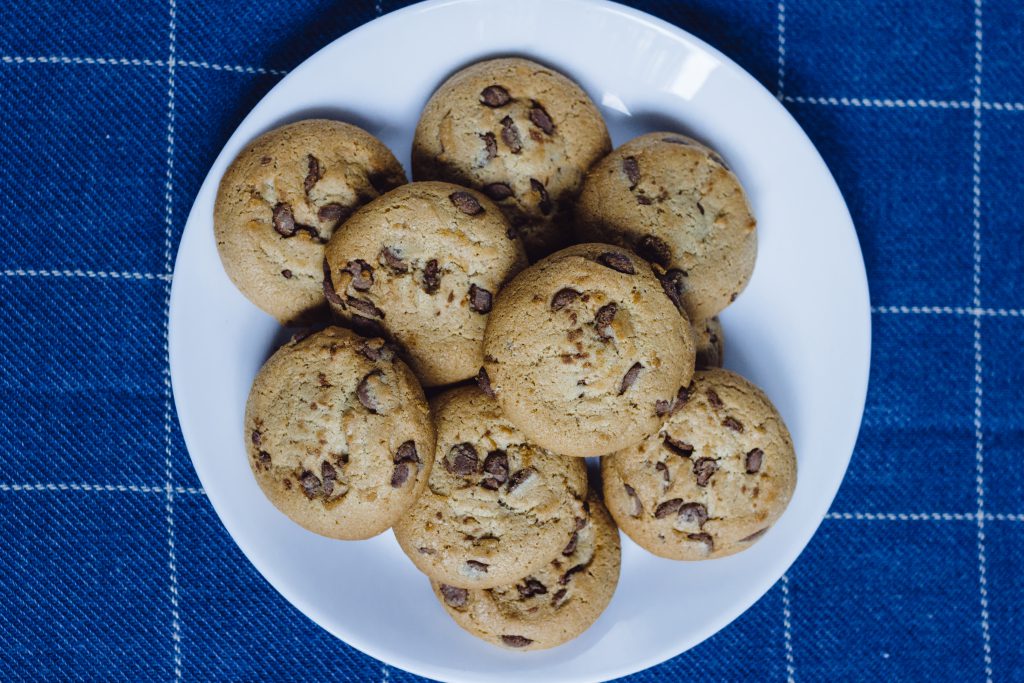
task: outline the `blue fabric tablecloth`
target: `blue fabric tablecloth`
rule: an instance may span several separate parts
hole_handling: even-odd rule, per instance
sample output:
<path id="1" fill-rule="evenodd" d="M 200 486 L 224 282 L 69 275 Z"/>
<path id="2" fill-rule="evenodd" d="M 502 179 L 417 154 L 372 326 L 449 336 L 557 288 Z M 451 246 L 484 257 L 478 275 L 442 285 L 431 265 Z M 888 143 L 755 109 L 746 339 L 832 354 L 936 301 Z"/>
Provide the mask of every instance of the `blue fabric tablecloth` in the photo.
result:
<path id="1" fill-rule="evenodd" d="M 404 680 L 414 678 L 339 643 L 285 602 L 252 568 L 219 524 L 192 471 L 172 409 L 166 358 L 166 316 L 172 259 L 191 202 L 210 163 L 241 118 L 288 69 L 332 39 L 401 3 L 310 0 L 241 3 L 195 0 L 142 3 L 46 0 L 36 3 L 0 2 L 0 192 L 4 210 L 0 260 L 0 680 Z M 848 476 L 822 529 L 784 579 L 741 618 L 709 641 L 633 680 L 800 680 L 1024 681 L 1024 165 L 1024 10 L 1018 0 L 650 1 L 632 3 L 702 37 L 738 61 L 781 98 L 818 145 L 849 203 L 866 257 L 874 308 L 873 370 L 864 424 Z"/>

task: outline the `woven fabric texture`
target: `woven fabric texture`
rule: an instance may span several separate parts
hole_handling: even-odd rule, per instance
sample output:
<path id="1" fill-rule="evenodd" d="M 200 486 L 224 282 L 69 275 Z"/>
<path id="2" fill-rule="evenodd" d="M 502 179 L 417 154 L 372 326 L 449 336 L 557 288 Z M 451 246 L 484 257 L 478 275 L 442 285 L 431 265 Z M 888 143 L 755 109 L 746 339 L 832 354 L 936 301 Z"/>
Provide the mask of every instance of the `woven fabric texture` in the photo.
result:
<path id="1" fill-rule="evenodd" d="M 285 680 L 405 681 L 415 679 L 337 641 L 284 601 L 249 564 L 219 523 L 191 469 L 172 408 L 166 354 L 166 315 L 173 257 L 190 205 L 211 162 L 242 117 L 287 71 L 330 40 L 403 4 L 389 1 L 278 0 L 274 2 L 46 0 L 0 3 L 0 189 L 6 216 L 0 256 L 0 680 L 170 681 Z M 850 205 L 865 256 L 873 301 L 873 367 L 864 424 L 849 473 L 822 528 L 786 576 L 738 621 L 687 653 L 629 680 L 878 681 L 1024 681 L 1024 212 L 1021 208 L 1024 167 L 1024 13 L 1018 0 L 759 0 L 647 0 L 629 3 L 686 29 L 727 53 L 779 96 L 819 147 Z"/>

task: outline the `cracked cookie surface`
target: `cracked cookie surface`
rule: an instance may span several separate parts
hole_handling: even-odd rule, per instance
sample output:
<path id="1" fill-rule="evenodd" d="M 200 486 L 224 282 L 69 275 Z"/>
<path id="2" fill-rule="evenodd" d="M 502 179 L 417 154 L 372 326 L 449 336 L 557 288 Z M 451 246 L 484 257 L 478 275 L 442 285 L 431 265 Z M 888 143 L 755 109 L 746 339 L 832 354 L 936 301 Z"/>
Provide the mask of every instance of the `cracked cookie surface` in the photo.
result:
<path id="1" fill-rule="evenodd" d="M 517 425 L 534 443 L 563 455 L 588 456 L 607 454 L 630 445 L 657 431 L 676 402 L 678 390 L 689 383 L 694 369 L 694 348 L 690 325 L 665 294 L 646 262 L 622 248 L 599 244 L 583 244 L 564 249 L 523 271 L 506 285 L 491 314 L 484 340 L 484 372 L 490 387 L 511 422 Z"/>
<path id="2" fill-rule="evenodd" d="M 366 539 L 387 530 L 406 511 L 426 485 L 434 454 L 434 431 L 428 404 L 412 372 L 382 339 L 366 339 L 344 328 L 330 327 L 297 341 L 289 342 L 272 355 L 258 373 L 250 393 L 245 414 L 245 440 L 250 464 L 258 483 L 271 502 L 294 521 L 313 532 L 339 539 Z"/>
<path id="3" fill-rule="evenodd" d="M 479 189 L 498 203 L 522 238 L 532 259 L 539 258 L 570 242 L 569 216 L 572 202 L 580 188 L 587 168 L 611 150 L 610 139 L 602 116 L 585 92 L 574 82 L 549 67 L 522 58 L 503 58 L 480 62 L 457 72 L 438 88 L 427 103 L 416 128 L 412 153 L 413 177 L 417 180 L 443 180 Z"/>
<path id="4" fill-rule="evenodd" d="M 466 631 L 495 645 L 516 650 L 537 650 L 551 648 L 577 637 L 594 623 L 610 602 L 618 581 L 620 566 L 620 542 L 618 530 L 598 497 L 592 494 L 588 501 L 588 513 L 577 521 L 577 529 L 567 545 L 552 559 L 526 576 L 508 584 L 488 589 L 464 589 L 432 580 L 434 592 L 448 614 Z"/>
<path id="5" fill-rule="evenodd" d="M 324 246 L 338 226 L 357 208 L 385 192 L 406 182 L 403 168 L 383 143 L 359 127 L 337 121 L 312 118 L 274 129 L 256 138 L 236 157 L 221 180 L 214 209 L 214 231 L 222 263 L 230 279 L 248 299 L 286 325 L 312 324 L 327 314 L 321 283 Z"/>
<path id="6" fill-rule="evenodd" d="M 520 239 L 508 236 L 508 222 L 491 200 L 473 190 L 442 182 L 416 182 L 397 188 L 360 209 L 336 231 L 326 249 L 324 290 L 334 312 L 351 323 L 355 329 L 378 327 L 399 344 L 411 366 L 426 387 L 454 383 L 473 376 L 482 364 L 482 342 L 486 322 L 495 298 L 505 281 L 527 264 Z"/>
<path id="7" fill-rule="evenodd" d="M 607 242 L 630 248 L 653 264 L 669 294 L 692 320 L 708 319 L 727 307 L 745 287 L 753 271 L 756 255 L 756 223 L 741 184 L 716 152 L 688 137 L 674 133 L 658 132 L 639 136 L 613 151 L 589 171 L 575 208 L 576 231 L 583 240 Z"/>
<path id="8" fill-rule="evenodd" d="M 587 476 L 584 461 L 557 456 L 527 442 L 523 434 L 504 418 L 497 403 L 476 387 L 462 387 L 439 394 L 432 402 L 437 428 L 437 448 L 428 486 L 394 528 L 396 539 L 415 565 L 430 578 L 460 588 L 488 588 L 506 584 L 524 576 L 553 557 L 568 544 L 576 528 L 576 519 L 584 516 L 583 507 L 587 491 Z"/>
<path id="9" fill-rule="evenodd" d="M 682 560 L 701 560 L 729 555 L 751 546 L 784 513 L 796 485 L 797 465 L 791 437 L 778 412 L 760 389 L 730 370 L 714 369 L 695 373 L 685 404 L 667 420 L 661 431 L 638 444 L 601 459 L 604 499 L 618 526 L 639 545 L 661 557 Z"/>

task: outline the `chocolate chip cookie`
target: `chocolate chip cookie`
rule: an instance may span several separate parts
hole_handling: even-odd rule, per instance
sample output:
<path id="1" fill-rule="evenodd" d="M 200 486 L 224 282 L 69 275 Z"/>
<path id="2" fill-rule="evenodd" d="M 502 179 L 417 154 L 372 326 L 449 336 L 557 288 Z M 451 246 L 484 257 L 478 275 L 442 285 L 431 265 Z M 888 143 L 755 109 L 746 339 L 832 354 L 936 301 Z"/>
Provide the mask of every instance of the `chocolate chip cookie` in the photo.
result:
<path id="1" fill-rule="evenodd" d="M 644 135 L 627 142 L 595 165 L 588 174 L 576 205 L 576 227 L 581 239 L 614 243 L 631 248 L 654 265 L 666 291 L 693 320 L 710 318 L 730 304 L 745 287 L 753 271 L 756 253 L 756 223 L 740 183 L 716 152 L 687 137 L 678 134 L 661 132 Z"/>
<path id="2" fill-rule="evenodd" d="M 495 645 L 517 650 L 538 650 L 554 647 L 575 638 L 592 625 L 608 605 L 617 585 L 620 566 L 620 543 L 618 531 L 604 506 L 595 495 L 589 498 L 589 515 L 577 520 L 577 528 L 568 544 L 551 560 L 523 578 L 492 589 L 465 589 L 434 581 L 433 588 L 443 607 L 460 626 L 472 634 Z"/>
<path id="3" fill-rule="evenodd" d="M 612 148 L 604 121 L 592 101 L 578 85 L 554 69 L 522 58 L 503 58 L 476 63 L 451 76 L 430 98 L 417 125 L 412 150 L 413 177 L 417 180 L 444 180 L 479 189 L 499 204 L 521 236 L 532 259 L 536 259 L 570 243 L 569 212 L 587 169 Z"/>
<path id="4" fill-rule="evenodd" d="M 394 526 L 396 539 L 415 565 L 432 579 L 461 588 L 488 588 L 508 584 L 539 568 L 565 548 L 576 531 L 576 519 L 584 516 L 584 503 L 587 493 L 587 478 L 584 461 L 557 456 L 529 443 L 520 431 L 504 418 L 496 402 L 475 387 L 460 387 L 437 396 L 432 402 L 437 428 L 436 460 L 426 490 Z"/>
<path id="5" fill-rule="evenodd" d="M 646 262 L 624 249 L 603 244 L 584 244 L 563 249 L 525 270 L 508 283 L 494 306 L 485 334 L 483 382 L 496 397 L 508 418 L 533 442 L 552 451 L 570 456 L 590 456 L 610 453 L 637 442 L 656 431 L 677 402 L 679 389 L 689 383 L 694 367 L 694 347 L 689 322 L 672 304 Z"/>
<path id="6" fill-rule="evenodd" d="M 722 367 L 724 358 L 724 333 L 719 318 L 715 317 L 694 322 L 692 328 L 696 350 L 696 369 L 718 368 Z"/>
<path id="7" fill-rule="evenodd" d="M 248 299 L 286 325 L 308 324 L 326 316 L 327 309 L 321 287 L 324 246 L 336 229 L 354 210 L 380 194 L 407 182 L 401 165 L 380 141 L 360 128 L 340 121 L 304 120 L 265 133 L 248 145 L 235 159 L 221 180 L 214 209 L 214 230 L 221 261 L 230 279 Z"/>
<path id="8" fill-rule="evenodd" d="M 618 526 L 638 544 L 658 556 L 681 560 L 700 560 L 730 555 L 753 545 L 783 513 L 795 489 L 797 466 L 791 437 L 780 415 L 762 391 L 740 376 L 721 368 L 696 372 L 687 398 L 656 435 L 601 460 L 605 501 Z"/>
<path id="9" fill-rule="evenodd" d="M 295 522 L 314 532 L 337 539 L 365 539 L 385 531 L 407 510 L 426 485 L 434 454 L 434 431 L 427 402 L 415 377 L 383 339 L 366 339 L 344 328 L 330 327 L 303 339 L 285 344 L 266 363 L 256 377 L 248 401 L 245 418 L 245 441 L 253 473 L 268 499 Z"/>
<path id="10" fill-rule="evenodd" d="M 416 182 L 398 188 L 361 208 L 336 231 L 326 249 L 324 291 L 335 312 L 357 329 L 382 330 L 400 345 L 407 360 L 426 387 L 456 382 L 473 376 L 481 366 L 484 328 L 495 298 L 505 281 L 527 264 L 521 241 L 509 232 L 509 224 L 493 202 L 477 191 L 442 182 Z"/>

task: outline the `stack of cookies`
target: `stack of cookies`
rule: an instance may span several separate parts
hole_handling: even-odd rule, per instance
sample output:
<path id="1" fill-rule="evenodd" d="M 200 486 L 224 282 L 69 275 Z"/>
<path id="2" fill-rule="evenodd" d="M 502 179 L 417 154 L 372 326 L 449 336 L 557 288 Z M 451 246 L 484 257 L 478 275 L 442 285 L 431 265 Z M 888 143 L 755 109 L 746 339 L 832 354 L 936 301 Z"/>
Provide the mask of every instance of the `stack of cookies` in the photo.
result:
<path id="1" fill-rule="evenodd" d="M 580 86 L 548 67 L 523 59 L 496 59 L 472 65 L 449 78 L 427 102 L 414 135 L 412 184 L 393 154 L 376 138 L 353 125 L 328 120 L 305 120 L 265 133 L 244 149 L 222 178 L 215 209 L 215 233 L 224 268 L 243 294 L 286 326 L 312 326 L 274 353 L 255 379 L 246 411 L 245 440 L 255 478 L 272 503 L 305 529 L 343 541 L 369 538 L 390 528 L 413 564 L 428 577 L 440 604 L 462 628 L 495 645 L 520 650 L 551 648 L 584 632 L 608 605 L 619 578 L 621 529 L 637 544 L 660 557 L 704 561 L 748 548 L 781 516 L 796 485 L 796 460 L 788 430 L 767 396 L 747 380 L 722 368 L 724 333 L 716 315 L 737 298 L 752 274 L 756 253 L 755 222 L 739 181 L 716 151 L 678 133 L 648 133 L 613 150 L 600 113 Z M 585 457 L 601 456 L 599 474 L 589 481 Z"/>

